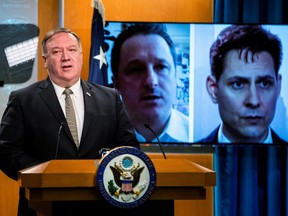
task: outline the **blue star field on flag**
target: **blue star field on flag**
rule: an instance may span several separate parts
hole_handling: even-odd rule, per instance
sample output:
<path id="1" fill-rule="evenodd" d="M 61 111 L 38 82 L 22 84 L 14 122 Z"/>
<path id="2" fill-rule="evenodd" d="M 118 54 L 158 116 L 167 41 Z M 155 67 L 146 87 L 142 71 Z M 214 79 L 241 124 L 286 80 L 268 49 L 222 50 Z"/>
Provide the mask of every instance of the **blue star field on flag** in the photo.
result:
<path id="1" fill-rule="evenodd" d="M 88 80 L 94 83 L 103 85 L 107 86 L 108 85 L 107 74 L 107 64 L 105 52 L 104 37 L 104 22 L 105 24 L 104 15 L 104 7 L 101 1 L 102 0 L 92 0 L 92 7 L 94 7 L 93 17 L 92 22 L 91 41 L 90 54 L 89 71 L 89 75 Z"/>

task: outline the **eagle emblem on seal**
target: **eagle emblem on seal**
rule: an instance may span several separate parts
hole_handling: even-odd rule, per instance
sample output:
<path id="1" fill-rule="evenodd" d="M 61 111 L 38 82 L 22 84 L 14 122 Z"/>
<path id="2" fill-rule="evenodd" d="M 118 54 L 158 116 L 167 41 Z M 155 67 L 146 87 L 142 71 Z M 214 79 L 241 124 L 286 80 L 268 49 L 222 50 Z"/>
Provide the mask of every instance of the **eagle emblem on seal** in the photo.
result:
<path id="1" fill-rule="evenodd" d="M 113 174 L 114 179 L 111 179 L 108 183 L 108 187 L 109 193 L 113 196 L 118 199 L 121 198 L 122 201 L 126 202 L 131 200 L 132 199 L 137 199 L 141 192 L 142 191 L 146 188 L 147 184 L 145 181 L 141 182 L 140 181 L 141 174 L 144 168 L 145 167 L 140 167 L 140 163 L 135 163 L 132 157 L 126 155 L 125 157 L 121 158 L 120 162 L 119 163 L 115 162 L 113 166 L 110 165 L 110 168 Z"/>

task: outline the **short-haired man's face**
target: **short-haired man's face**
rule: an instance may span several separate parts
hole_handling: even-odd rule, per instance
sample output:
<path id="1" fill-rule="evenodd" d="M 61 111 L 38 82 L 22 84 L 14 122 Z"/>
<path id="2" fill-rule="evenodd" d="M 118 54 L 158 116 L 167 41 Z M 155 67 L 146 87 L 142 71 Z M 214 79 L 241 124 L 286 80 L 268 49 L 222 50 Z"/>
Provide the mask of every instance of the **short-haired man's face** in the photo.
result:
<path id="1" fill-rule="evenodd" d="M 164 39 L 157 35 L 137 35 L 125 41 L 122 45 L 117 80 L 114 79 L 114 86 L 120 91 L 129 114 L 133 121 L 139 122 L 143 121 L 154 122 L 157 118 L 166 121 L 170 115 L 173 101 L 175 98 L 176 85 L 175 76 L 175 67 L 169 47 Z"/>
<path id="2" fill-rule="evenodd" d="M 48 40 L 46 44 L 47 52 L 45 56 L 43 56 L 45 68 L 47 69 L 50 77 L 54 82 L 60 86 L 65 87 L 69 87 L 76 83 L 80 76 L 83 62 L 82 55 L 82 50 L 76 38 L 72 34 L 64 32 L 59 32 L 54 35 L 50 38 Z"/>
<path id="3" fill-rule="evenodd" d="M 219 81 L 216 82 L 215 78 L 210 76 L 207 80 L 207 87 L 213 101 L 218 104 L 219 112 L 223 122 L 223 133 L 233 142 L 263 142 L 267 135 L 267 129 L 272 121 L 275 113 L 277 99 L 281 88 L 281 75 L 276 76 L 273 59 L 271 55 L 267 52 L 261 52 L 253 56 L 255 57 L 253 62 L 251 58 L 252 56 L 250 51 L 248 55 L 248 61 L 246 62 L 242 52 L 241 59 L 237 50 L 232 50 L 225 55 L 224 64 L 224 69 Z"/>

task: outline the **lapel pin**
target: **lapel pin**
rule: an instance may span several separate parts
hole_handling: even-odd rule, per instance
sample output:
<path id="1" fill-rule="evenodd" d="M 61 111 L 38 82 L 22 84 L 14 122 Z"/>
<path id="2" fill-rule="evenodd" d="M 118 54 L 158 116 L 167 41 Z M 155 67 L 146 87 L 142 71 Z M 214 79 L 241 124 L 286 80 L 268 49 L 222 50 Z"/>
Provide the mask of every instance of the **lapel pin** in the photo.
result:
<path id="1" fill-rule="evenodd" d="M 88 92 L 85 93 L 90 97 L 91 97 L 91 94 Z"/>

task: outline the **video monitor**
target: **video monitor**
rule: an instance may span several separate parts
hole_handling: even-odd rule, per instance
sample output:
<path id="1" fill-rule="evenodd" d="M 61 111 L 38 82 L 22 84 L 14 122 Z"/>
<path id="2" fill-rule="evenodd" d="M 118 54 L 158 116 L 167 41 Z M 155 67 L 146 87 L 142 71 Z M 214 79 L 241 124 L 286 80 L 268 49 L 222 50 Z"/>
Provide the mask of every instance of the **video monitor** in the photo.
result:
<path id="1" fill-rule="evenodd" d="M 5 84 L 18 84 L 23 83 L 29 80 L 32 74 L 33 67 L 37 52 L 39 32 L 39 28 L 33 24 L 0 24 L 0 32 L 1 36 L 0 41 L 0 86 Z"/>
<path id="2" fill-rule="evenodd" d="M 212 44 L 221 30 L 231 24 L 199 23 L 164 23 L 170 36 L 175 44 L 177 54 L 176 77 L 177 81 L 176 92 L 176 96 L 174 99 L 174 107 L 184 114 L 188 116 L 189 120 L 189 139 L 188 143 L 194 143 L 210 134 L 221 122 L 217 104 L 214 104 L 208 94 L 206 87 L 206 79 L 210 72 L 209 50 Z M 278 135 L 288 142 L 288 120 L 287 116 L 288 94 L 288 25 L 282 25 L 278 24 L 268 25 L 262 25 L 275 34 L 281 39 L 283 47 L 283 60 L 279 72 L 282 76 L 282 86 L 280 96 L 277 102 L 276 112 L 271 126 Z M 111 55 L 111 50 L 113 46 L 113 39 L 120 33 L 122 24 L 128 24 L 121 22 L 113 22 L 109 21 L 106 25 L 105 41 L 109 47 L 106 53 L 108 65 L 108 82 L 112 85 L 112 74 L 110 65 Z"/>

